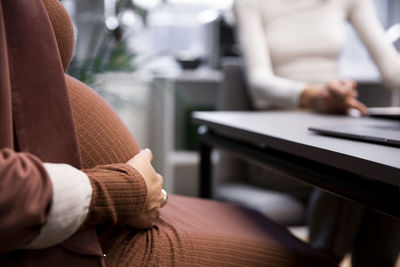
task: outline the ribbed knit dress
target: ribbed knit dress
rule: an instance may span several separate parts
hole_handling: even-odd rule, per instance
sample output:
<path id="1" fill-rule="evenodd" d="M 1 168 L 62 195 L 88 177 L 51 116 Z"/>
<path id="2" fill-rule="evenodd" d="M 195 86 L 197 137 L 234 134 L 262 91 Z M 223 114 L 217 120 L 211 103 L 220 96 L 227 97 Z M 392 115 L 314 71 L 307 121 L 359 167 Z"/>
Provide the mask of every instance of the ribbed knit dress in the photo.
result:
<path id="1" fill-rule="evenodd" d="M 313 249 L 307 244 L 295 238 L 284 228 L 278 226 L 258 213 L 233 205 L 187 197 L 170 195 L 168 204 L 163 208 L 155 226 L 146 230 L 135 229 L 124 225 L 125 220 L 141 211 L 145 200 L 147 191 L 145 181 L 137 171 L 125 163 L 139 152 L 139 147 L 129 131 L 108 104 L 88 86 L 69 76 L 65 75 L 84 172 L 89 176 L 93 191 L 88 217 L 81 228 L 95 228 L 97 233 L 107 266 L 281 266 L 336 266 L 331 260 Z M 58 1 L 45 1 L 55 33 L 64 67 L 67 67 L 71 54 L 73 41 L 72 34 L 65 26 L 70 23 L 60 13 Z"/>
<path id="2" fill-rule="evenodd" d="M 156 226 L 146 230 L 139 230 L 119 224 L 96 225 L 107 266 L 281 266 L 335 266 L 330 260 L 293 236 L 284 228 L 278 226 L 258 213 L 233 205 L 211 201 L 172 195 L 168 203 L 161 211 L 161 217 L 157 219 Z M 99 178 L 98 174 L 92 179 L 102 180 L 97 184 L 93 181 L 93 197 L 96 201 L 93 206 L 85 227 L 93 227 L 92 222 L 116 222 L 132 213 L 124 204 L 133 202 L 142 203 L 141 197 L 146 185 L 137 178 L 135 183 L 127 183 L 123 177 L 123 172 L 133 177 L 138 176 L 133 168 L 128 168 L 124 163 L 139 151 L 139 147 L 115 112 L 93 90 L 71 77 L 66 76 L 67 84 L 84 168 L 98 167 L 85 172 L 89 175 L 97 170 L 105 175 Z M 122 175 L 116 175 L 113 170 L 107 175 L 107 169 L 120 171 Z M 119 198 L 118 204 L 112 199 Z M 108 183 L 106 187 L 102 185 Z"/>

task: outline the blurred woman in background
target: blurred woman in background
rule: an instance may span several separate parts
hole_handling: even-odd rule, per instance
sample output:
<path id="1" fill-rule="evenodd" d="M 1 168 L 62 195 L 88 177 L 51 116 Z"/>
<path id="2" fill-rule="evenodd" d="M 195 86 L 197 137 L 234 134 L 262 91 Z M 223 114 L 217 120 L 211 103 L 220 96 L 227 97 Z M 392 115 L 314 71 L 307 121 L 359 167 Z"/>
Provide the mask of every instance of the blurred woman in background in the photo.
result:
<path id="1" fill-rule="evenodd" d="M 345 37 L 344 22 L 348 21 L 352 25 L 380 71 L 382 80 L 387 87 L 394 90 L 400 90 L 400 57 L 393 46 L 385 41 L 384 30 L 377 18 L 370 0 L 277 0 L 273 1 L 253 0 L 236 0 L 235 5 L 238 27 L 238 33 L 241 43 L 246 66 L 248 85 L 253 103 L 256 109 L 265 110 L 277 108 L 307 108 L 318 112 L 331 113 L 345 113 L 351 109 L 356 109 L 362 114 L 367 114 L 367 107 L 357 100 L 356 82 L 339 78 L 339 56 L 344 46 Z M 400 222 L 316 189 L 312 197 L 310 216 L 310 241 L 312 245 L 328 254 L 339 262 L 348 251 L 352 251 L 353 266 L 393 266 L 399 253 L 400 243 Z"/>

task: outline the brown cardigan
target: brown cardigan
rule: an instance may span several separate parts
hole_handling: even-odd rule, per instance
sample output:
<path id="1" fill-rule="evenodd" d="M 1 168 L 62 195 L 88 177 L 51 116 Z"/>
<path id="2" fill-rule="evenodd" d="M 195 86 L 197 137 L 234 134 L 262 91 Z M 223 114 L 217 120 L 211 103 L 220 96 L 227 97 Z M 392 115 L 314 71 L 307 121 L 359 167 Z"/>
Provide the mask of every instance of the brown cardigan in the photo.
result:
<path id="1" fill-rule="evenodd" d="M 144 180 L 136 170 L 124 164 L 98 165 L 125 162 L 139 151 L 137 144 L 109 106 L 91 90 L 72 78 L 67 78 L 72 97 L 70 106 L 63 67 L 51 24 L 43 4 L 40 0 L 0 0 L 0 168 L 0 262 L 1 266 L 25 265 L 44 266 L 98 266 L 103 264 L 101 248 L 98 242 L 93 226 L 104 223 L 123 224 L 126 217 L 141 212 L 147 194 Z M 94 192 L 88 218 L 81 230 L 61 245 L 41 250 L 17 250 L 37 235 L 41 227 L 45 222 L 52 195 L 51 183 L 42 165 L 42 160 L 47 162 L 68 163 L 78 168 L 84 167 L 90 179 Z M 95 137 L 100 132 L 110 137 L 110 142 L 98 143 Z M 44 1 L 48 9 L 60 3 L 56 1 Z M 126 198 L 113 198 L 114 194 L 126 196 Z M 117 146 L 114 141 L 123 142 Z M 75 135 L 75 126 L 79 135 Z M 81 147 L 79 151 L 78 140 Z"/>

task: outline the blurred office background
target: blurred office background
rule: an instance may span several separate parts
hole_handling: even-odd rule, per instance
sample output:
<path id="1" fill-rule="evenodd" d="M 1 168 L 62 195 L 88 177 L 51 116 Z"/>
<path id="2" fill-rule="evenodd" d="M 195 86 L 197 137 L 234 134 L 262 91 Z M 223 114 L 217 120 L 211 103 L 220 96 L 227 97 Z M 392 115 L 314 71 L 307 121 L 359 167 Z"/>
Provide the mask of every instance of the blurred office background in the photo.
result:
<path id="1" fill-rule="evenodd" d="M 69 72 L 90 85 L 102 95 L 117 111 L 142 147 L 150 147 L 155 155 L 154 164 L 157 170 L 164 175 L 166 188 L 169 192 L 187 195 L 197 195 L 198 188 L 197 173 L 199 157 L 197 151 L 196 127 L 191 124 L 190 113 L 196 110 L 215 110 L 218 102 L 218 93 L 224 81 L 224 76 L 220 69 L 222 60 L 227 57 L 236 57 L 240 60 L 240 49 L 234 35 L 235 22 L 231 9 L 233 0 L 61 0 L 71 16 L 75 27 L 76 39 L 74 56 Z M 379 83 L 379 74 L 351 27 L 346 26 L 347 36 L 347 44 L 341 58 L 340 72 L 342 76 L 356 80 L 360 83 L 360 98 L 370 106 L 399 105 L 400 97 L 384 89 Z M 386 30 L 400 21 L 400 0 L 375 0 L 377 13 Z M 388 39 L 399 35 L 399 28 L 392 28 L 388 33 Z"/>

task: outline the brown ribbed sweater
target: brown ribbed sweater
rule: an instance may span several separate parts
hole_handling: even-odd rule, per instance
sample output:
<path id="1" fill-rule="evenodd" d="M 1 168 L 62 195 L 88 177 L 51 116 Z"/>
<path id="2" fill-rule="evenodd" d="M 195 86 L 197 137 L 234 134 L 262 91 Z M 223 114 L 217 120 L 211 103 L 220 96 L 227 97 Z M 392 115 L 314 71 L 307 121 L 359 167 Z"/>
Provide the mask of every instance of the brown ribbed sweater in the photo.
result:
<path id="1" fill-rule="evenodd" d="M 84 171 L 89 177 L 93 190 L 92 199 L 87 220 L 82 227 L 91 227 L 102 224 L 124 224 L 127 218 L 137 215 L 142 211 L 147 194 L 145 181 L 139 172 L 125 163 L 137 153 L 139 152 L 139 148 L 129 131 L 109 105 L 93 90 L 74 78 L 66 75 L 67 86 L 69 91 L 72 110 L 79 143 Z"/>
<path id="2" fill-rule="evenodd" d="M 96 225 L 98 235 L 104 253 L 107 266 L 278 266 L 335 266 L 331 262 L 291 235 L 285 229 L 278 226 L 259 214 L 237 206 L 185 197 L 170 196 L 169 203 L 161 210 L 161 214 L 154 227 L 146 230 L 138 230 L 123 225 L 128 216 L 133 216 L 141 211 L 146 197 L 146 188 L 144 180 L 136 170 L 123 163 L 140 151 L 132 136 L 112 109 L 92 90 L 78 81 L 66 76 L 74 116 L 83 164 L 91 182 L 94 191 L 88 219 L 83 227 L 92 227 Z"/>

